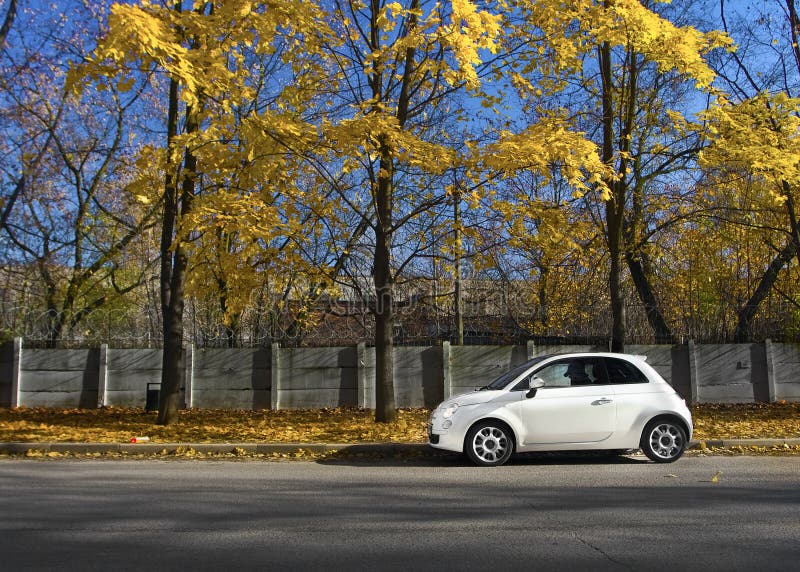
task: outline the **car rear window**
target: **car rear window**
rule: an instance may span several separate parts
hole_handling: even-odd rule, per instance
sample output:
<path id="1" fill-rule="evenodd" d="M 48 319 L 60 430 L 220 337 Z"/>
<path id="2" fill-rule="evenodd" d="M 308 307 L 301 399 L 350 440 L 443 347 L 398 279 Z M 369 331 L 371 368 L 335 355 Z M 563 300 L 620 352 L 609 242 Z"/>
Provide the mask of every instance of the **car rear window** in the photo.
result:
<path id="1" fill-rule="evenodd" d="M 616 384 L 648 383 L 648 379 L 636 366 L 629 362 L 623 360 L 612 358 L 607 358 L 606 363 L 607 371 L 609 379 L 609 383 Z"/>

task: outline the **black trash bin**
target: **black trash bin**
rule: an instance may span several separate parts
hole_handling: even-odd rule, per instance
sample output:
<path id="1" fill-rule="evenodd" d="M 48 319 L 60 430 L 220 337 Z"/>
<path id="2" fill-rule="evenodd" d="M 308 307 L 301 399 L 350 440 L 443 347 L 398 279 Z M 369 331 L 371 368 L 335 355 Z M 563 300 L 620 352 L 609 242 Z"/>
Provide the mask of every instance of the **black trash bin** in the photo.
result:
<path id="1" fill-rule="evenodd" d="M 158 410 L 159 405 L 160 389 L 160 383 L 147 383 L 145 411 L 151 411 Z"/>

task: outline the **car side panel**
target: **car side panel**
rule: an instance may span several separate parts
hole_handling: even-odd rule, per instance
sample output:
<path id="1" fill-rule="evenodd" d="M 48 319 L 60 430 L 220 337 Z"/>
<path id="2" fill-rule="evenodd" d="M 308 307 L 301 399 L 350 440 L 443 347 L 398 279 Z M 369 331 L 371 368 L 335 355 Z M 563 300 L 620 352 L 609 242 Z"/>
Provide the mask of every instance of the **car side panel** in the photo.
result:
<path id="1" fill-rule="evenodd" d="M 520 446 L 539 445 L 561 445 L 567 443 L 595 443 L 609 438 L 614 432 L 616 421 L 614 387 L 606 385 L 545 388 L 540 389 L 534 397 L 517 402 L 512 408 L 518 417 L 522 430 L 520 437 Z"/>
<path id="2" fill-rule="evenodd" d="M 616 386 L 617 401 L 618 429 L 620 436 L 628 434 L 631 440 L 638 442 L 645 425 L 653 418 L 663 414 L 675 414 L 683 418 L 691 430 L 691 423 L 690 414 L 683 401 L 666 382 L 651 382 L 646 384 L 633 384 Z"/>

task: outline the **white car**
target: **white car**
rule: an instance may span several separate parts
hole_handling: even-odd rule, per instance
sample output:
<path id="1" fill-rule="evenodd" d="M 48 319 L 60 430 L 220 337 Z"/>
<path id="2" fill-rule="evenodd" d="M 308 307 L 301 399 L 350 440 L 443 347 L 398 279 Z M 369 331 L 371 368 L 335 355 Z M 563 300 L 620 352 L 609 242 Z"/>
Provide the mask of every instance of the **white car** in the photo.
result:
<path id="1" fill-rule="evenodd" d="M 496 466 L 504 464 L 514 452 L 600 450 L 623 451 L 641 449 L 648 458 L 659 463 L 673 462 L 682 456 L 693 431 L 691 414 L 685 402 L 673 389 L 646 361 L 646 356 L 606 353 L 574 353 L 538 357 L 509 371 L 489 384 L 473 392 L 455 396 L 443 402 L 432 412 L 428 426 L 429 444 L 436 448 L 464 453 L 475 465 Z"/>

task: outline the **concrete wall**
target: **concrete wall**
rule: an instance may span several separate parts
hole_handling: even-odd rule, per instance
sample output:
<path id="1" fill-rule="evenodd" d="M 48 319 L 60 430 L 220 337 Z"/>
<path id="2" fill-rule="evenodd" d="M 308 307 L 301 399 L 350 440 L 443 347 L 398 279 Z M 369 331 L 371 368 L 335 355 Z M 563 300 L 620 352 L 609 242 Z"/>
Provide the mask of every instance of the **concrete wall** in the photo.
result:
<path id="1" fill-rule="evenodd" d="M 689 401 L 692 397 L 692 390 L 690 360 L 690 345 L 630 345 L 625 348 L 628 353 L 647 356 L 647 361 L 664 379 L 668 381 L 679 394 Z"/>
<path id="2" fill-rule="evenodd" d="M 191 377 L 187 376 L 191 381 L 191 403 L 187 402 L 187 406 L 198 408 L 253 409 L 268 409 L 271 405 L 271 353 L 269 349 L 214 349 L 194 350 Z"/>
<path id="3" fill-rule="evenodd" d="M 275 378 L 277 382 L 276 392 L 277 408 L 284 409 L 295 409 L 325 407 L 358 406 L 357 365 L 357 347 L 334 348 L 311 348 L 275 349 L 279 354 L 277 361 L 278 369 Z"/>
<path id="4" fill-rule="evenodd" d="M 99 349 L 68 350 L 60 349 L 31 349 L 24 351 L 20 369 L 19 388 L 19 405 L 34 407 L 54 407 L 95 408 L 98 402 Z"/>
<path id="5" fill-rule="evenodd" d="M 186 384 L 182 401 L 186 407 L 217 409 L 287 409 L 356 406 L 375 408 L 375 350 L 361 344 L 355 347 L 311 348 L 203 349 L 187 348 Z M 104 405 L 132 407 L 145 406 L 148 384 L 160 383 L 162 350 L 98 348 L 85 350 L 25 349 L 19 340 L 0 349 L 0 407 L 39 406 L 91 408 Z M 649 363 L 688 400 L 695 402 L 735 402 L 800 401 L 800 344 L 775 344 L 768 342 L 759 344 L 627 346 L 628 353 L 647 355 Z M 607 348 L 580 346 L 452 346 L 446 343 L 436 347 L 397 347 L 394 351 L 395 396 L 397 407 L 433 407 L 444 398 L 482 386 L 510 368 L 534 356 L 571 351 L 603 350 Z"/>
<path id="6" fill-rule="evenodd" d="M 697 371 L 697 402 L 741 402 L 768 401 L 768 384 L 766 372 L 766 355 L 764 344 L 742 344 L 738 345 L 704 345 L 696 347 L 695 360 Z"/>
<path id="7" fill-rule="evenodd" d="M 161 383 L 162 350 L 144 349 L 118 350 L 108 349 L 107 353 L 106 392 L 105 402 L 100 404 L 124 407 L 144 406 L 145 393 L 148 383 Z"/>
<path id="8" fill-rule="evenodd" d="M 774 383 L 774 393 L 773 400 L 800 401 L 800 345 L 794 344 L 769 344 L 771 351 L 769 366 L 772 368 Z"/>
<path id="9" fill-rule="evenodd" d="M 447 386 L 447 397 L 470 391 L 487 384 L 515 366 L 523 363 L 529 359 L 528 348 L 521 346 L 449 346 L 449 382 Z M 449 345 L 444 344 L 445 353 Z"/>

